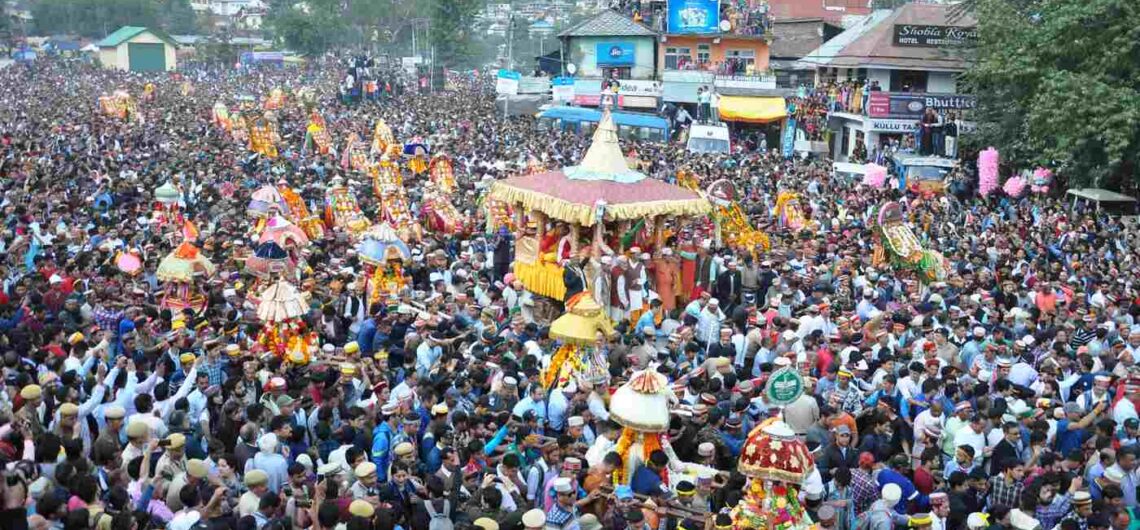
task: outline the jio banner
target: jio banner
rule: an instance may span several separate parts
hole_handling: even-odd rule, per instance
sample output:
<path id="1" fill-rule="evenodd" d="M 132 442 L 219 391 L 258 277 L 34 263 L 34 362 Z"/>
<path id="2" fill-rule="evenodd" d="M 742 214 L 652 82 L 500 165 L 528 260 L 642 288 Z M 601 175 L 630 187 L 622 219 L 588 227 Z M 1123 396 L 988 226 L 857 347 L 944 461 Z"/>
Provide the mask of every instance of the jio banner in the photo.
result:
<path id="1" fill-rule="evenodd" d="M 556 102 L 566 103 L 573 101 L 575 93 L 574 86 L 574 79 L 571 77 L 557 77 L 552 80 L 552 99 Z"/>
<path id="2" fill-rule="evenodd" d="M 668 34 L 706 34 L 719 33 L 719 0 L 668 0 Z"/>
<path id="3" fill-rule="evenodd" d="M 785 159 L 791 159 L 794 155 L 794 146 L 796 130 L 796 122 L 794 118 L 788 118 L 784 132 L 782 143 L 782 154 Z"/>
<path id="4" fill-rule="evenodd" d="M 500 95 L 518 95 L 521 76 L 519 72 L 502 69 L 498 71 L 496 86 L 496 93 Z"/>

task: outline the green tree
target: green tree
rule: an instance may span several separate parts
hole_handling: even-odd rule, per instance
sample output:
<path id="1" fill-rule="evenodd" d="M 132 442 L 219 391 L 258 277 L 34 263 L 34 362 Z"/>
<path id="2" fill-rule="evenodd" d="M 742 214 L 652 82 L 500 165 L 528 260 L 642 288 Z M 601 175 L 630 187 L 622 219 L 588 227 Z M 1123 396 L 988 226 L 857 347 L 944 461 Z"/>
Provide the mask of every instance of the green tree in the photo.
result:
<path id="1" fill-rule="evenodd" d="M 431 24 L 430 30 L 431 42 L 435 49 L 435 59 L 437 63 L 447 67 L 476 66 L 486 58 L 487 47 L 480 44 L 481 40 L 474 30 L 475 16 L 484 6 L 483 0 L 431 0 L 430 8 Z"/>
<path id="2" fill-rule="evenodd" d="M 964 76 L 965 84 L 979 96 L 978 131 L 966 140 L 976 147 L 994 146 L 1001 152 L 1003 161 L 1020 168 L 1042 165 L 1053 167 L 1064 185 L 1118 188 L 1136 188 L 1135 172 L 1140 166 L 1140 4 L 1133 0 L 971 0 L 967 6 L 979 20 L 975 64 Z"/>
<path id="3" fill-rule="evenodd" d="M 198 23 L 198 14 L 191 8 L 189 0 L 159 0 L 159 25 L 170 34 L 196 34 L 200 29 Z"/>
<path id="4" fill-rule="evenodd" d="M 342 4 L 336 0 L 309 0 L 303 3 L 294 4 L 285 1 L 279 2 L 274 5 L 266 22 L 273 30 L 276 36 L 289 48 L 311 54 L 319 54 L 350 41 L 351 26 L 345 16 Z"/>
<path id="5" fill-rule="evenodd" d="M 170 33 L 193 33 L 197 31 L 196 17 L 187 0 L 79 0 L 40 0 L 31 6 L 36 31 L 41 34 L 73 34 L 93 38 L 103 37 L 125 25 L 154 27 L 163 29 Z"/>

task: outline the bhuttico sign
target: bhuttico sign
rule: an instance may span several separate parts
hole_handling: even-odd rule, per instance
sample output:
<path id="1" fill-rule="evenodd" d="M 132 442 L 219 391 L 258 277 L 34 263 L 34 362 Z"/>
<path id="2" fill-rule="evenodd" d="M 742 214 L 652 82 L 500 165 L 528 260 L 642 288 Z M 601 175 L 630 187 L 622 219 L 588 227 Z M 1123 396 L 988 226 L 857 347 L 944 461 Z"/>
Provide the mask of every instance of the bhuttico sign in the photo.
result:
<path id="1" fill-rule="evenodd" d="M 933 48 L 960 46 L 971 44 L 976 41 L 977 37 L 976 27 L 904 24 L 895 24 L 894 29 L 894 45 L 899 46 L 922 47 L 935 47 Z"/>
<path id="2" fill-rule="evenodd" d="M 880 92 L 870 92 L 867 110 L 867 114 L 872 117 L 920 117 L 928 107 L 944 113 L 950 110 L 960 111 L 974 109 L 977 104 L 976 97 L 969 95 L 914 93 L 902 93 Z"/>

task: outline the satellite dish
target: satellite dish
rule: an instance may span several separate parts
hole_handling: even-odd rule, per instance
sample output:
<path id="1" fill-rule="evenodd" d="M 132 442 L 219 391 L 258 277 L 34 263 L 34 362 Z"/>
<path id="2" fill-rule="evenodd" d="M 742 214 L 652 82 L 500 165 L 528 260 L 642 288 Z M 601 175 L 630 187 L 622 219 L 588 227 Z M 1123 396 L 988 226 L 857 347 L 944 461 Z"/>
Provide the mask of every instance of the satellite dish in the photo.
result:
<path id="1" fill-rule="evenodd" d="M 731 30 L 732 26 L 730 21 L 726 20 L 722 20 L 719 24 L 719 29 L 723 32 L 728 32 Z"/>
<path id="2" fill-rule="evenodd" d="M 577 69 L 576 65 L 572 63 L 568 63 L 566 68 L 569 74 L 573 75 L 576 73 Z"/>

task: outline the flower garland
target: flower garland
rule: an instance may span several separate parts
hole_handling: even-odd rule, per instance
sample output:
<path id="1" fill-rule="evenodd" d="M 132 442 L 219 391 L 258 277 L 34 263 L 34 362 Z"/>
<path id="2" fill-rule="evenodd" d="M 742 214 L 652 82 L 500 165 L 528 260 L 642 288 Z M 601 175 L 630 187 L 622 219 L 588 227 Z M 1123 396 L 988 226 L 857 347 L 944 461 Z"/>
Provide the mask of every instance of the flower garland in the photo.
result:
<path id="1" fill-rule="evenodd" d="M 642 462 L 647 462 L 651 454 L 657 450 L 663 450 L 659 433 L 644 433 L 628 427 L 624 427 L 614 450 L 622 459 L 623 465 L 614 471 L 614 485 L 626 484 L 633 478 L 627 475 L 625 471 L 630 462 L 630 450 L 640 434 Z"/>
<path id="2" fill-rule="evenodd" d="M 541 383 L 544 388 L 552 388 L 562 371 L 562 367 L 566 361 L 577 358 L 577 355 L 573 355 L 577 352 L 577 346 L 568 343 L 562 345 L 554 354 L 548 367 L 543 372 L 541 376 Z"/>
<path id="3" fill-rule="evenodd" d="M 371 280 L 372 285 L 369 298 L 370 304 L 378 304 L 384 296 L 398 296 L 401 291 L 406 287 L 406 281 L 399 263 L 390 263 L 389 265 L 376 267 Z"/>

